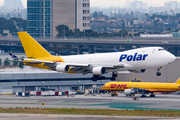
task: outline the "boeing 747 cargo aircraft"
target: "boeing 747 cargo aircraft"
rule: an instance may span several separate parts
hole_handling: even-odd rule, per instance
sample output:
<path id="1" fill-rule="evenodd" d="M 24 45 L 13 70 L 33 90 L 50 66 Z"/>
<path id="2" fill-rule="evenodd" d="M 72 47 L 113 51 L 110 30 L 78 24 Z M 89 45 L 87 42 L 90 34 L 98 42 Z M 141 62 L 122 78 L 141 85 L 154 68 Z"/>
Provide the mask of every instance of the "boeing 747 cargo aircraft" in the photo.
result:
<path id="1" fill-rule="evenodd" d="M 58 72 L 70 73 L 74 73 L 76 74 L 80 73 L 84 75 L 89 73 L 93 74 L 92 78 L 90 78 L 94 81 L 100 80 L 105 78 L 103 75 L 109 72 L 113 72 L 111 80 L 115 80 L 115 77 L 117 77 L 117 73 L 122 71 L 139 72 L 145 72 L 146 69 L 153 68 L 157 68 L 157 76 L 160 76 L 161 74 L 159 71 L 161 67 L 166 65 L 174 61 L 176 58 L 175 56 L 167 51 L 161 47 L 149 47 L 134 49 L 122 52 L 103 53 L 97 54 L 76 55 L 64 56 L 54 56 L 52 55 L 46 50 L 35 40 L 26 32 L 18 32 L 18 34 L 22 44 L 27 57 L 27 58 L 22 59 L 24 60 L 18 62 L 22 62 L 26 65 L 45 69 L 54 70 Z"/>

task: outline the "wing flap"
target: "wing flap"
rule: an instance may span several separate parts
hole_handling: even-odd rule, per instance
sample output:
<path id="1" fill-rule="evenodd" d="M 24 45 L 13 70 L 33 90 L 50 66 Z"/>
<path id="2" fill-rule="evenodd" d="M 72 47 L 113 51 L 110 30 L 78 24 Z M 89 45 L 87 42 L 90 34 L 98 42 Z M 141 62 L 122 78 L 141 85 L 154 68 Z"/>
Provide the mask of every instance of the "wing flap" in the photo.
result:
<path id="1" fill-rule="evenodd" d="M 102 66 L 105 67 L 107 69 L 115 69 L 124 68 L 124 64 L 114 64 L 116 65 L 112 65 Z"/>

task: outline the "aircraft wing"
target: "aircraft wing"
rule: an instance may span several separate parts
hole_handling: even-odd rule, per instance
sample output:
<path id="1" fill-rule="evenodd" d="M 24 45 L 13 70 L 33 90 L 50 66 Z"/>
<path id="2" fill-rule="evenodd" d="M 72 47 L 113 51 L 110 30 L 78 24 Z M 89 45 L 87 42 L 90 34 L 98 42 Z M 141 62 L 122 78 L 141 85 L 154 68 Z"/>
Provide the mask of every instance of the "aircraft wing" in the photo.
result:
<path id="1" fill-rule="evenodd" d="M 67 65 L 72 69 L 69 70 L 76 73 L 80 73 L 84 74 L 84 75 L 92 72 L 92 70 L 95 66 L 89 65 L 91 64 L 87 64 L 73 63 L 63 63 L 48 61 L 41 60 L 29 59 L 24 59 L 24 61 L 17 61 L 15 62 L 20 62 L 32 64 L 39 64 L 44 63 L 43 67 L 44 66 L 48 66 L 50 68 L 54 68 L 58 65 L 62 64 L 66 64 Z M 117 69 L 122 68 L 124 68 L 124 65 L 122 64 L 116 64 L 118 65 L 114 65 L 110 66 L 112 65 L 101 66 L 103 67 L 107 70 Z M 11 60 L 14 61 L 16 60 Z M 97 66 L 96 64 L 96 68 Z"/>
<path id="2" fill-rule="evenodd" d="M 72 71 L 78 73 L 86 74 L 91 73 L 93 68 L 96 67 L 100 66 L 105 68 L 106 70 L 110 70 L 115 69 L 124 68 L 124 64 L 110 65 L 104 65 L 106 66 L 102 65 L 95 65 L 95 66 L 88 64 L 75 64 L 69 63 L 71 64 L 67 63 L 66 64 L 72 67 L 70 71 Z"/>
<path id="3" fill-rule="evenodd" d="M 133 87 L 132 89 L 137 93 L 138 92 L 145 93 L 149 93 L 149 90 L 146 89 Z"/>
<path id="4" fill-rule="evenodd" d="M 12 61 L 21 62 L 31 64 L 39 64 L 44 63 L 43 67 L 44 66 L 48 66 L 48 67 L 53 69 L 58 65 L 65 64 L 69 66 L 71 68 L 70 71 L 78 73 L 86 74 L 91 73 L 93 68 L 96 67 L 101 66 L 105 68 L 107 70 L 111 70 L 115 69 L 124 68 L 125 66 L 125 64 L 121 64 L 107 65 L 99 65 L 101 64 L 93 65 L 89 64 L 73 63 L 64 63 L 49 61 L 40 60 L 32 59 L 31 59 L 26 58 L 22 59 L 22 61 L 18 60 L 10 60 Z M 12 54 L 9 55 L 13 58 L 18 58 L 18 57 Z"/>
<path id="5" fill-rule="evenodd" d="M 109 69 L 113 69 L 124 68 L 126 66 L 123 64 L 116 64 L 114 65 L 107 65 L 103 66 L 104 68 Z"/>
<path id="6" fill-rule="evenodd" d="M 30 59 L 25 59 L 27 58 L 23 59 L 27 61 L 22 61 L 24 62 L 28 61 L 28 63 L 33 63 L 31 64 L 36 63 L 40 63 L 38 64 L 42 63 L 46 63 L 45 64 L 44 66 L 54 64 L 58 62 L 46 61 L 42 60 Z M 80 68 L 82 67 L 83 68 L 89 67 L 87 68 L 93 68 L 92 65 L 88 64 L 74 63 L 59 63 L 61 64 L 65 64 L 71 67 L 75 67 L 79 69 Z M 111 69 L 124 68 L 124 64 L 118 64 L 114 65 L 104 65 L 106 66 L 102 65 L 101 66 L 107 69 Z M 97 64 L 96 66 L 98 66 Z M 31 61 L 33 62 L 30 62 Z"/>

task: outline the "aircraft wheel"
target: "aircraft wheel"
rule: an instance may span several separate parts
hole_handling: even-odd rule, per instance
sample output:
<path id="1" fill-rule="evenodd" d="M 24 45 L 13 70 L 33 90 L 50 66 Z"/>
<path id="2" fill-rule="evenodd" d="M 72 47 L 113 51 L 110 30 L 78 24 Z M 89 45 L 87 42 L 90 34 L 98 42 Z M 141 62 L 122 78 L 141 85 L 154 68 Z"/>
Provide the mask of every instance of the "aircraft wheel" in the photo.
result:
<path id="1" fill-rule="evenodd" d="M 103 80 L 104 78 L 105 80 L 105 76 L 104 76 L 99 77 Z"/>
<path id="2" fill-rule="evenodd" d="M 159 72 L 156 73 L 157 76 L 161 76 L 161 73 Z"/>
<path id="3" fill-rule="evenodd" d="M 112 77 L 117 77 L 117 73 L 116 75 L 113 71 Z"/>
<path id="4" fill-rule="evenodd" d="M 90 79 L 94 82 L 97 82 L 97 77 L 93 77 Z"/>
<path id="5" fill-rule="evenodd" d="M 146 95 L 141 95 L 141 97 L 146 97 Z"/>
<path id="6" fill-rule="evenodd" d="M 115 81 L 115 78 L 113 77 L 112 76 L 111 81 Z"/>
<path id="7" fill-rule="evenodd" d="M 150 95 L 150 97 L 155 97 L 155 95 Z"/>

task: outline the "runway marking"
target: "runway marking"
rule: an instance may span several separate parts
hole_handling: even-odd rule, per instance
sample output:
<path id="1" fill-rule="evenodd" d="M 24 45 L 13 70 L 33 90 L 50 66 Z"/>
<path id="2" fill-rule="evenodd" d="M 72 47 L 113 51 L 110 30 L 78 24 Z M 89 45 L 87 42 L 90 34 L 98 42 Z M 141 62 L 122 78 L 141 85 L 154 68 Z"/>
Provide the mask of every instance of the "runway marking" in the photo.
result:
<path id="1" fill-rule="evenodd" d="M 54 118 L 58 118 L 60 117 L 51 116 L 47 116 L 50 117 Z"/>
<path id="2" fill-rule="evenodd" d="M 112 116 L 100 115 L 102 116 L 111 118 L 122 119 L 127 119 L 125 118 L 120 118 Z"/>
<path id="3" fill-rule="evenodd" d="M 44 116 L 54 118 L 58 118 L 60 117 L 51 116 L 44 114 L 39 114 L 37 115 Z"/>

